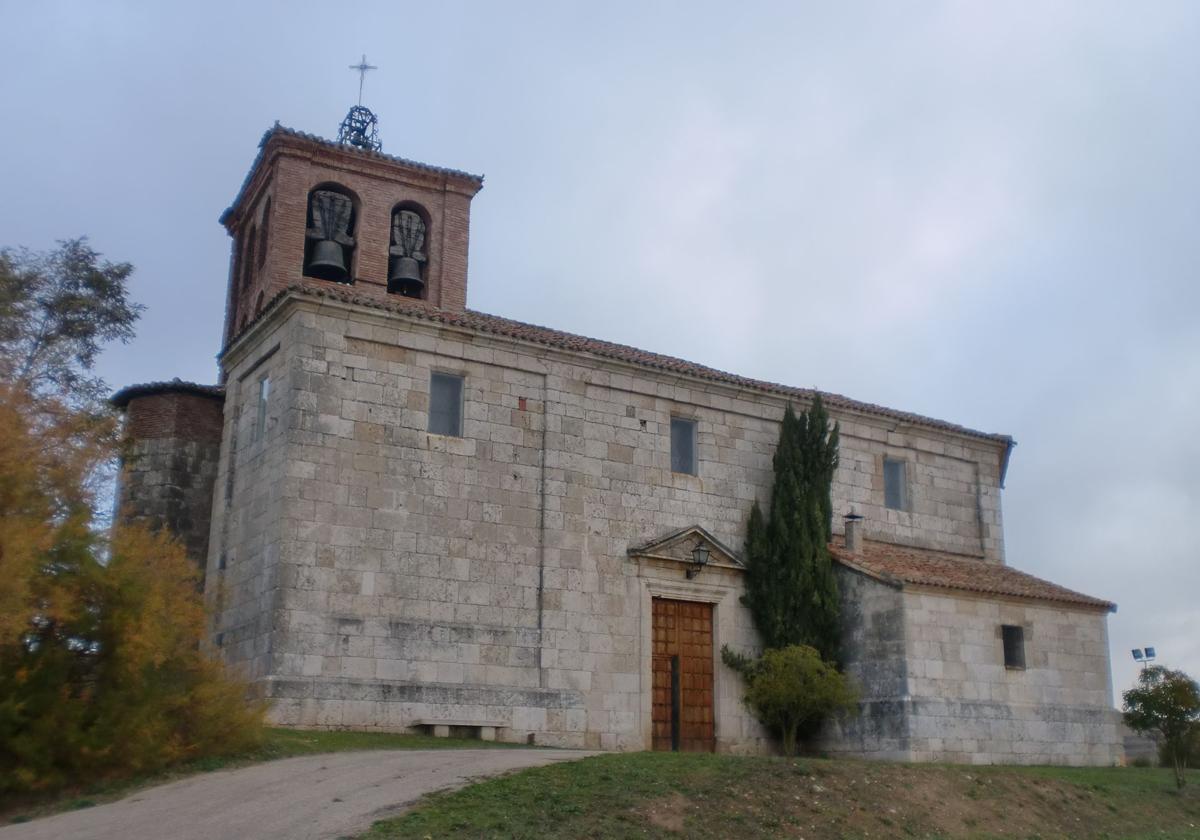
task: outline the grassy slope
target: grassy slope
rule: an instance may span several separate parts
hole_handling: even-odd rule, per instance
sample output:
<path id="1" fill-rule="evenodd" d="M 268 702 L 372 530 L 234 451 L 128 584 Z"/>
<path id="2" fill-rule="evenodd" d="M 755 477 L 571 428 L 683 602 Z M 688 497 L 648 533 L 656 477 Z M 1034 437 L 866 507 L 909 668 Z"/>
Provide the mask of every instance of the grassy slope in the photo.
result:
<path id="1" fill-rule="evenodd" d="M 672 837 L 706 838 L 801 837 L 815 840 L 868 837 L 1173 838 L 1200 838 L 1200 793 L 1195 782 L 1179 795 L 1167 770 L 1127 768 L 1001 768 L 653 753 L 603 755 L 577 762 L 542 767 L 479 783 L 460 791 L 433 795 L 408 814 L 376 824 L 365 838 L 585 838 Z"/>
<path id="2" fill-rule="evenodd" d="M 230 768 L 300 755 L 370 749 L 433 749 L 507 747 L 512 745 L 453 738 L 441 738 L 419 735 L 342 731 L 312 731 L 272 728 L 266 730 L 264 743 L 254 751 L 237 755 L 199 759 L 150 776 L 104 781 L 39 797 L 5 801 L 0 797 L 0 825 L 11 822 L 18 822 L 60 811 L 76 809 L 120 798 L 138 789 L 179 779 L 192 774 Z"/>

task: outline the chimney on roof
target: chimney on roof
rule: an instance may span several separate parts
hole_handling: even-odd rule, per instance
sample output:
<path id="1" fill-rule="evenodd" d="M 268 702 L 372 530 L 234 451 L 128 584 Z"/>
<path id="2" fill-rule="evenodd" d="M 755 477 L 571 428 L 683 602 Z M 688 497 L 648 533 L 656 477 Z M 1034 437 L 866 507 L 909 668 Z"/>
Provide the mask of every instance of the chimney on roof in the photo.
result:
<path id="1" fill-rule="evenodd" d="M 853 556 L 860 554 L 862 547 L 862 529 L 863 517 L 855 513 L 852 507 L 851 512 L 844 516 L 845 549 Z"/>

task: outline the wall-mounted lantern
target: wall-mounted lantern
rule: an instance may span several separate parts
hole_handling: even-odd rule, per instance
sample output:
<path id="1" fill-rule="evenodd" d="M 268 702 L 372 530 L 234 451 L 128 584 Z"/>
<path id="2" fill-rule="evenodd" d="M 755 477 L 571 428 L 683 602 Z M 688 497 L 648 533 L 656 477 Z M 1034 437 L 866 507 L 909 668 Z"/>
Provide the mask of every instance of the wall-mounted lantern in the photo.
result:
<path id="1" fill-rule="evenodd" d="M 687 569 L 686 574 L 687 579 L 693 579 L 707 564 L 709 560 L 710 550 L 703 542 L 698 542 L 692 551 L 692 563 L 691 567 Z"/>

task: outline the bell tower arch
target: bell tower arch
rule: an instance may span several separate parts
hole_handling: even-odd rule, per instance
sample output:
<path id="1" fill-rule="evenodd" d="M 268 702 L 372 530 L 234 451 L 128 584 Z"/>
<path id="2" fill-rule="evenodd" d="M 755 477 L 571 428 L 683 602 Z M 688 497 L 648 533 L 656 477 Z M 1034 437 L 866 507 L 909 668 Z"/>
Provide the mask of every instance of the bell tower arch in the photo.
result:
<path id="1" fill-rule="evenodd" d="M 264 134 L 257 156 L 238 195 L 219 219 L 233 240 L 223 346 L 228 346 L 258 314 L 260 298 L 268 302 L 292 285 L 337 286 L 359 297 L 403 302 L 452 311 L 465 310 L 470 203 L 483 185 L 482 176 L 393 157 L 367 145 L 331 141 L 275 124 Z"/>

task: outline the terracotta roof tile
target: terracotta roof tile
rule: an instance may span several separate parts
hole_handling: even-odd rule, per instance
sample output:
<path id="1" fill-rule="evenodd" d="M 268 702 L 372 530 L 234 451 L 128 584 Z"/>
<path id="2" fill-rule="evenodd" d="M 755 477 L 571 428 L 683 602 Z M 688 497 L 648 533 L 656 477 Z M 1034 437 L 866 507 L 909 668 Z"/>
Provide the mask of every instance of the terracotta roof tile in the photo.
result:
<path id="1" fill-rule="evenodd" d="M 219 217 L 219 222 L 224 225 L 241 202 L 254 177 L 270 139 L 277 135 L 295 137 L 353 155 L 398 163 L 431 173 L 469 180 L 481 185 L 485 177 L 460 170 L 436 166 L 346 144 L 340 144 L 334 141 L 284 126 L 277 122 L 265 132 L 259 144 L 259 150 L 244 180 L 231 204 Z"/>
<path id="2" fill-rule="evenodd" d="M 189 382 L 176 378 L 170 381 L 162 381 L 131 385 L 125 387 L 116 392 L 109 400 L 110 404 L 118 408 L 124 408 L 132 399 L 159 394 L 172 393 L 185 393 L 219 399 L 224 399 L 224 387 L 219 385 L 206 385 Z"/>
<path id="3" fill-rule="evenodd" d="M 916 585 L 989 595 L 994 595 L 1115 611 L 1116 605 L 1108 601 L 1079 593 L 1004 565 L 964 556 L 867 540 L 859 554 L 853 556 L 841 545 L 830 545 L 835 560 L 845 566 L 887 583 Z"/>
<path id="4" fill-rule="evenodd" d="M 707 380 L 808 401 L 818 392 L 813 389 L 799 388 L 741 376 L 677 358 L 607 341 L 587 337 L 470 310 L 455 312 L 438 309 L 424 303 L 398 298 L 383 300 L 355 294 L 351 287 L 315 282 L 295 284 L 280 292 L 242 332 L 265 316 L 289 294 L 331 299 L 426 320 L 612 359 Z M 821 391 L 822 399 L 830 406 L 939 429 L 1012 446 L 1011 436 L 979 431 L 948 422 L 855 400 L 839 395 Z"/>

